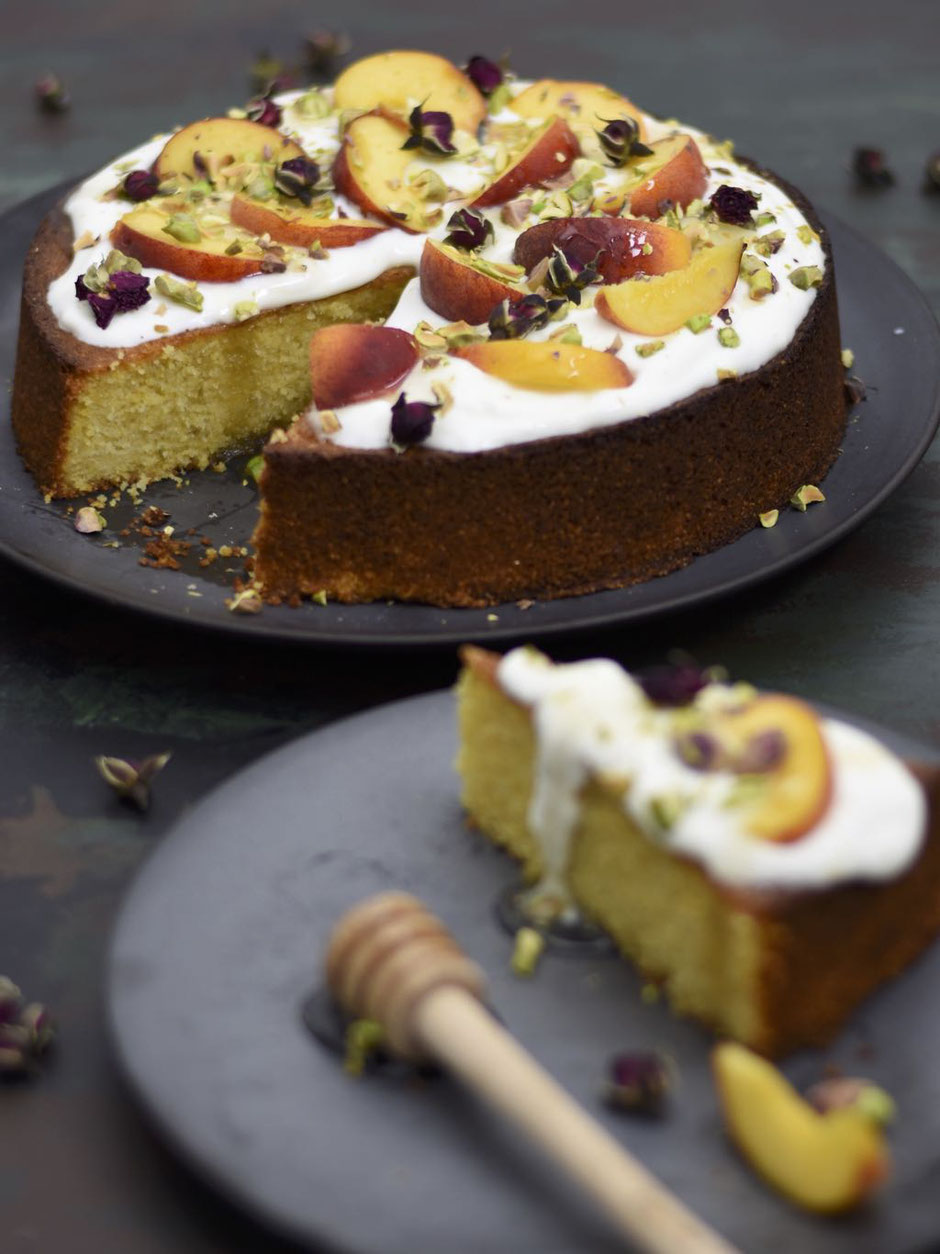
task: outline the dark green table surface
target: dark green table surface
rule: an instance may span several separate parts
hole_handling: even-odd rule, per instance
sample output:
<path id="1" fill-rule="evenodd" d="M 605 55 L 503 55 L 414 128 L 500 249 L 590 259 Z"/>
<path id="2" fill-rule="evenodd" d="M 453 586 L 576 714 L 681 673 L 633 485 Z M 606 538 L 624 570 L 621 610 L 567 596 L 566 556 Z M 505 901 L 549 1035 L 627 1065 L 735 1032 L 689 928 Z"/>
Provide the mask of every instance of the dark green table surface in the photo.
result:
<path id="1" fill-rule="evenodd" d="M 452 682 L 456 660 L 451 650 L 373 653 L 246 644 L 111 609 L 2 562 L 0 568 L 0 968 L 58 1014 L 61 1044 L 44 1077 L 30 1086 L 0 1086 L 0 1250 L 14 1254 L 181 1254 L 289 1248 L 252 1225 L 188 1174 L 159 1144 L 121 1086 L 107 1044 L 102 1013 L 104 957 L 112 920 L 130 875 L 177 817 L 217 784 L 268 750 L 342 715 Z M 346 3 L 336 12 L 285 0 L 212 6 L 176 1 L 0 3 L 0 211 L 61 180 L 79 176 L 152 133 L 245 100 L 249 62 L 264 48 L 287 62 L 298 60 L 303 36 L 322 26 L 347 30 L 357 55 L 393 46 L 422 46 L 454 57 L 510 50 L 518 73 L 609 81 L 653 112 L 677 115 L 736 142 L 867 236 L 916 281 L 936 311 L 940 303 L 940 196 L 922 192 L 924 160 L 940 146 L 940 82 L 933 0 L 829 6 L 800 0 L 776 7 L 674 0 L 671 5 L 474 0 L 473 5 Z M 646 625 L 555 642 L 556 656 L 609 653 L 632 666 L 649 664 L 676 646 L 756 681 L 840 705 L 924 739 L 939 740 L 940 458 L 934 448 L 900 490 L 849 538 L 800 569 L 741 595 Z M 139 757 L 166 749 L 174 753 L 144 817 L 120 805 L 93 770 L 94 754 Z M 861 143 L 884 149 L 898 180 L 891 189 L 860 191 L 848 171 L 852 149 Z M 73 106 L 59 117 L 37 111 L 32 84 L 48 68 L 66 80 Z"/>

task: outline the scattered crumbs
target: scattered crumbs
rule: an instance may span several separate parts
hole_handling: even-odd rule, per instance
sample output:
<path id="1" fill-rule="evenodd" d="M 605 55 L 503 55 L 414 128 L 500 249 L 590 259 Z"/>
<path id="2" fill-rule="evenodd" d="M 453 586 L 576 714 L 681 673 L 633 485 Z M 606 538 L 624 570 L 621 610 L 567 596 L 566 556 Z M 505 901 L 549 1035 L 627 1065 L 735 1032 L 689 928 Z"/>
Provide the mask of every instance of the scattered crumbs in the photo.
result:
<path id="1" fill-rule="evenodd" d="M 528 610 L 535 603 L 529 599 L 522 599 L 516 602 L 517 607 L 521 610 Z"/>
<path id="2" fill-rule="evenodd" d="M 851 369 L 855 361 L 855 356 L 853 350 L 850 348 L 844 348 L 841 352 L 841 360 L 842 364 L 845 369 Z"/>
<path id="3" fill-rule="evenodd" d="M 802 512 L 804 512 L 809 504 L 825 501 L 825 496 L 817 486 L 812 484 L 804 484 L 798 490 L 791 499 L 790 504 Z"/>
<path id="4" fill-rule="evenodd" d="M 487 621 L 491 622 L 495 622 L 499 621 L 499 616 L 495 613 L 488 613 L 486 616 Z"/>
<path id="5" fill-rule="evenodd" d="M 311 600 L 315 603 L 321 606 L 326 606 L 328 602 L 327 593 L 325 589 L 320 589 L 312 595 Z"/>
<path id="6" fill-rule="evenodd" d="M 779 509 L 771 509 L 771 510 L 760 513 L 759 518 L 760 525 L 764 528 L 771 528 L 776 525 L 779 517 Z"/>
<path id="7" fill-rule="evenodd" d="M 901 327 L 896 327 L 892 330 L 894 335 L 899 336 L 905 334 L 905 328 Z"/>
<path id="8" fill-rule="evenodd" d="M 514 974 L 524 977 L 529 977 L 534 975 L 545 946 L 545 939 L 542 933 L 533 927 L 523 926 L 516 931 L 514 948 L 510 965 Z"/>
<path id="9" fill-rule="evenodd" d="M 224 473 L 226 469 L 226 465 L 224 461 L 218 461 L 211 466 L 211 470 L 215 473 L 219 474 Z"/>

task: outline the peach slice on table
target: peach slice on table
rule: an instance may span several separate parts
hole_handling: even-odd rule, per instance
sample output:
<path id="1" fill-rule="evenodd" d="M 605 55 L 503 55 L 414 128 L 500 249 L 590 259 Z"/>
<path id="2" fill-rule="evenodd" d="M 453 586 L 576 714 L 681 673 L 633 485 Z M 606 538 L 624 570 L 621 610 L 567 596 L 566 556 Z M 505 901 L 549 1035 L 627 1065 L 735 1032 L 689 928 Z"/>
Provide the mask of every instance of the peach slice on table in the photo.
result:
<path id="1" fill-rule="evenodd" d="M 112 230 L 110 237 L 112 244 L 122 252 L 137 259 L 142 265 L 162 269 L 190 280 L 213 282 L 232 281 L 261 272 L 265 254 L 259 246 L 249 241 L 243 243 L 239 252 L 231 254 L 226 251 L 236 236 L 224 233 L 217 236 L 201 235 L 193 241 L 178 240 L 164 229 L 172 216 L 149 207 L 142 207 L 132 211 L 119 220 Z"/>
<path id="2" fill-rule="evenodd" d="M 556 341 L 523 342 L 516 340 L 496 340 L 463 346 L 454 353 L 480 369 L 520 388 L 541 391 L 595 391 L 629 386 L 633 379 L 631 372 L 619 358 L 607 352 Z"/>
<path id="3" fill-rule="evenodd" d="M 602 288 L 597 295 L 594 307 L 601 316 L 623 329 L 642 335 L 660 336 L 679 329 L 694 315 L 715 313 L 727 303 L 737 281 L 744 241 L 735 239 L 694 252 L 688 266 L 662 275 L 632 279 Z"/>
<path id="4" fill-rule="evenodd" d="M 418 360 L 418 350 L 414 338 L 408 333 L 398 329 L 362 323 L 341 323 L 314 331 L 310 344 L 310 361 L 313 401 L 318 409 L 332 409 L 356 402 L 375 398 L 393 390 L 400 384 Z"/>
<path id="5" fill-rule="evenodd" d="M 841 1107 L 821 1114 L 802 1098 L 772 1064 L 738 1043 L 723 1042 L 712 1051 L 712 1064 L 720 1102 L 730 1137 L 747 1160 L 770 1185 L 799 1206 L 820 1213 L 840 1213 L 864 1201 L 889 1173 L 890 1161 L 887 1145 L 878 1126 L 856 1106 Z"/>
<path id="6" fill-rule="evenodd" d="M 627 98 L 600 83 L 543 79 L 532 84 L 513 99 L 509 107 L 521 117 L 532 118 L 563 117 L 575 130 L 598 131 L 603 129 L 604 123 L 617 118 L 630 117 L 638 124 L 638 138 L 643 139 L 645 134 L 641 111 Z"/>
<path id="7" fill-rule="evenodd" d="M 279 164 L 287 160 L 306 157 L 304 150 L 297 144 L 273 128 L 251 120 L 211 117 L 188 125 L 171 136 L 156 159 L 153 170 L 161 181 L 180 175 L 195 180 L 209 177 L 215 182 L 213 172 L 229 163 L 268 162 Z"/>
<path id="8" fill-rule="evenodd" d="M 429 239 L 425 242 L 419 269 L 421 297 L 435 313 L 451 322 L 464 321 L 471 324 L 485 323 L 495 306 L 507 299 L 513 304 L 529 293 L 509 277 L 497 277 L 498 271 L 489 263 L 449 245 Z"/>
<path id="9" fill-rule="evenodd" d="M 513 198 L 525 187 L 538 185 L 566 172 L 580 151 L 577 138 L 566 122 L 560 117 L 553 117 L 536 130 L 529 141 L 507 168 L 479 193 L 470 203 L 476 208 L 501 204 Z"/>
<path id="10" fill-rule="evenodd" d="M 660 206 L 666 201 L 684 207 L 703 195 L 707 187 L 708 171 L 697 145 L 691 136 L 679 134 L 651 143 L 652 155 L 635 159 L 624 170 L 625 177 L 623 183 L 598 197 L 594 206 L 605 214 L 617 215 L 627 208 L 633 216 L 655 218 L 662 216 Z"/>
<path id="11" fill-rule="evenodd" d="M 539 223 L 525 231 L 516 240 L 512 258 L 529 272 L 557 246 L 570 258 L 584 265 L 598 257 L 597 265 L 603 284 L 620 283 L 636 273 L 661 274 L 686 267 L 691 259 L 691 243 L 681 232 L 661 225 L 624 218 L 589 218 L 559 218 Z"/>
<path id="12" fill-rule="evenodd" d="M 416 189 L 407 183 L 405 174 L 415 157 L 410 150 L 403 150 L 402 145 L 410 133 L 409 127 L 400 119 L 379 110 L 356 118 L 346 129 L 343 142 L 333 163 L 333 177 L 336 189 L 368 213 L 409 233 L 425 232 L 429 225 L 426 203 Z"/>
<path id="13" fill-rule="evenodd" d="M 456 128 L 473 133 L 487 113 L 486 101 L 471 80 L 444 57 L 422 51 L 400 50 L 366 57 L 347 67 L 337 78 L 334 89 L 334 102 L 337 108 L 371 110 L 380 106 L 404 116 L 419 102 L 425 111 L 443 111 L 449 113 Z"/>
<path id="14" fill-rule="evenodd" d="M 807 833 L 823 815 L 831 800 L 832 778 L 830 761 L 818 716 L 809 705 L 793 697 L 773 693 L 761 695 L 737 711 L 726 711 L 717 715 L 713 730 L 720 744 L 729 748 L 732 754 L 746 754 L 749 745 L 760 747 L 760 742 L 775 749 L 773 765 L 760 773 L 762 785 L 753 801 L 747 802 L 743 812 L 746 827 L 754 835 L 768 841 L 783 843 L 794 841 Z"/>
<path id="15" fill-rule="evenodd" d="M 266 202 L 241 194 L 236 194 L 231 201 L 230 216 L 232 223 L 259 235 L 267 233 L 274 241 L 305 247 L 320 243 L 325 248 L 336 248 L 350 246 L 388 229 L 387 225 L 362 219 L 319 217 L 309 209 Z"/>

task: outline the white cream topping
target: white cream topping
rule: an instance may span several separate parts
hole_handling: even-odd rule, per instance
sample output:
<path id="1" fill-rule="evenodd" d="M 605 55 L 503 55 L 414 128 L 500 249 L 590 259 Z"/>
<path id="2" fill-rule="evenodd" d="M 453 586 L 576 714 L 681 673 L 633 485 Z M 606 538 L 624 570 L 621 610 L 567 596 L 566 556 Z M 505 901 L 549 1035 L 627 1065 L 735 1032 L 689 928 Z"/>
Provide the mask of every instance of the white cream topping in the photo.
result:
<path id="1" fill-rule="evenodd" d="M 885 880 L 898 875 L 912 863 L 921 848 L 927 818 L 924 791 L 899 759 L 868 734 L 835 719 L 820 720 L 832 770 L 832 798 L 815 827 L 797 839 L 778 843 L 748 833 L 732 795 L 741 777 L 725 770 L 697 771 L 684 763 L 674 748 L 675 712 L 652 706 L 638 684 L 614 662 L 600 659 L 556 666 L 531 649 L 515 649 L 501 660 L 497 676 L 502 689 L 513 699 L 531 708 L 537 743 L 535 778 L 527 821 L 543 853 L 544 875 L 538 890 L 562 896 L 570 845 L 579 820 L 579 791 L 592 776 L 629 782 L 623 795 L 625 811 L 652 840 L 699 863 L 715 879 L 734 887 L 818 889 L 849 880 Z M 654 817 L 660 800 L 682 800 L 677 819 L 665 828 Z M 695 699 L 701 709 L 722 701 L 730 690 L 713 684 Z"/>
<path id="2" fill-rule="evenodd" d="M 339 409 L 339 429 L 325 437 L 349 447 L 385 447 L 390 442 L 390 403 L 403 390 L 409 400 L 435 401 L 443 390 L 454 399 L 437 416 L 427 447 L 463 452 L 476 452 L 553 435 L 569 435 L 652 413 L 716 384 L 718 368 L 744 374 L 759 368 L 788 345 L 815 298 L 815 290 L 801 290 L 787 281 L 788 271 L 801 266 L 826 267 L 822 248 L 815 237 L 798 238 L 797 230 L 809 224 L 782 190 L 737 162 L 705 135 L 684 126 L 697 142 L 710 172 L 705 200 L 724 182 L 759 193 L 759 213 L 771 212 L 776 220 L 762 230 L 786 232 L 783 248 L 765 259 L 778 284 L 778 291 L 760 301 L 751 300 L 748 286 L 740 279 L 727 305 L 741 344 L 725 348 L 717 339 L 718 322 L 697 336 L 685 328 L 665 336 L 663 350 L 641 359 L 635 347 L 649 338 L 621 331 L 589 308 L 572 309 L 565 322 L 577 326 L 586 347 L 616 350 L 635 378 L 630 387 L 589 392 L 535 392 L 518 388 L 463 361 L 444 356 L 434 368 L 419 364 L 393 394 Z M 335 248 L 319 260 L 290 247 L 287 272 L 252 276 L 233 282 L 198 284 L 205 300 L 201 311 L 157 299 L 135 311 L 115 316 L 106 329 L 97 328 L 88 304 L 75 298 L 75 279 L 107 254 L 109 230 L 132 207 L 125 199 L 103 199 L 129 169 L 149 167 L 168 137 L 160 136 L 130 152 L 81 184 L 64 204 L 77 240 L 87 233 L 98 243 L 80 250 L 66 272 L 51 283 L 47 299 L 61 327 L 86 343 L 117 349 L 215 324 L 238 321 L 236 306 L 253 300 L 259 311 L 333 295 L 367 283 L 392 266 L 418 266 L 425 237 L 392 228 L 350 247 Z M 489 160 L 497 158 L 498 146 L 489 143 L 479 150 L 486 162 L 469 150 L 466 158 L 416 157 L 413 169 L 433 168 L 460 197 L 444 204 L 441 222 L 428 234 L 443 239 L 451 213 L 488 181 Z M 284 109 L 282 128 L 325 168 L 339 145 L 337 115 L 313 120 L 302 116 L 294 106 L 301 93 L 290 93 L 278 98 Z M 417 279 L 407 287 L 388 325 L 412 331 L 421 319 L 437 327 L 444 321 L 422 302 Z M 484 211 L 494 225 L 497 239 L 481 254 L 491 261 L 509 262 L 517 231 L 502 224 L 499 208 Z M 649 139 L 672 135 L 676 127 L 645 117 Z M 362 217 L 360 208 L 336 195 L 333 200 L 349 216 Z M 595 185 L 598 190 L 614 185 L 619 172 L 609 171 Z M 553 323 L 530 337 L 545 340 L 563 324 Z M 305 417 L 320 431 L 315 410 Z M 519 121 L 509 109 L 498 120 Z M 142 272 L 152 280 L 161 271 L 145 268 Z"/>

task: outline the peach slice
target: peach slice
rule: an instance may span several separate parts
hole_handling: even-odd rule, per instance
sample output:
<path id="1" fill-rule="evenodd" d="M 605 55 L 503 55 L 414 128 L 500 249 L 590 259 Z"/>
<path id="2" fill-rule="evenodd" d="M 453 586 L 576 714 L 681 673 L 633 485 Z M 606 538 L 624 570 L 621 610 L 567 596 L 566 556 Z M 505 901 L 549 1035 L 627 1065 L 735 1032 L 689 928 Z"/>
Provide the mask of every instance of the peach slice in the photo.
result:
<path id="1" fill-rule="evenodd" d="M 206 177 L 206 165 L 210 171 L 231 162 L 272 162 L 277 164 L 306 155 L 301 147 L 276 130 L 251 120 L 211 117 L 188 125 L 172 135 L 156 159 L 153 170 L 161 181 L 178 175 L 197 180 Z"/>
<path id="2" fill-rule="evenodd" d="M 392 51 L 360 59 L 344 70 L 336 80 L 333 99 L 337 108 L 370 110 L 382 106 L 404 116 L 419 102 L 426 111 L 444 111 L 450 114 L 456 128 L 473 133 L 487 113 L 486 101 L 472 82 L 453 64 L 441 56 L 421 51 Z"/>
<path id="3" fill-rule="evenodd" d="M 408 126 L 396 117 L 377 111 L 358 117 L 348 126 L 333 165 L 333 176 L 336 189 L 353 201 L 364 211 L 409 233 L 422 233 L 429 225 L 425 202 L 417 191 L 406 182 L 405 173 L 414 158 L 412 151 L 401 149 L 410 132 Z"/>
<path id="4" fill-rule="evenodd" d="M 237 193 L 231 201 L 230 216 L 232 223 L 259 235 L 267 233 L 274 241 L 306 247 L 319 243 L 326 249 L 350 246 L 388 229 L 386 225 L 361 219 L 343 218 L 322 218 L 305 208 L 265 202 Z"/>
<path id="5" fill-rule="evenodd" d="M 661 225 L 624 218 L 560 218 L 539 223 L 525 231 L 516 240 L 512 259 L 529 271 L 556 246 L 582 264 L 588 264 L 599 252 L 598 269 L 603 282 L 609 284 L 622 282 L 636 273 L 661 274 L 686 267 L 691 259 L 691 243 L 681 232 Z"/>
<path id="6" fill-rule="evenodd" d="M 542 391 L 594 391 L 628 386 L 634 380 L 631 372 L 619 358 L 607 352 L 554 341 L 524 342 L 509 340 L 497 340 L 467 345 L 457 350 L 455 354 L 482 370 L 521 388 Z"/>
<path id="7" fill-rule="evenodd" d="M 514 284 L 511 278 L 497 278 L 487 263 L 446 244 L 429 239 L 425 243 L 419 270 L 422 300 L 436 313 L 451 322 L 462 321 L 475 325 L 485 322 L 495 306 L 507 299 L 515 303 L 528 293 Z"/>
<path id="8" fill-rule="evenodd" d="M 529 142 L 515 158 L 513 162 L 470 203 L 476 208 L 501 204 L 515 197 L 524 187 L 536 185 L 565 173 L 580 152 L 577 138 L 566 122 L 559 116 L 550 119 L 535 131 Z"/>
<path id="9" fill-rule="evenodd" d="M 111 231 L 110 239 L 115 248 L 136 259 L 146 266 L 162 269 L 190 280 L 217 282 L 232 281 L 261 272 L 264 253 L 259 246 L 249 241 L 244 242 L 240 251 L 232 256 L 226 252 L 235 237 L 231 233 L 212 236 L 202 235 L 199 240 L 190 243 L 177 240 L 163 229 L 170 219 L 168 215 L 148 207 L 141 207 L 122 217 Z"/>
<path id="10" fill-rule="evenodd" d="M 594 307 L 602 317 L 622 328 L 641 335 L 660 336 L 679 329 L 696 314 L 714 314 L 726 304 L 737 281 L 744 244 L 742 240 L 732 240 L 696 251 L 685 268 L 661 275 L 632 280 L 603 288 L 597 294 Z"/>
<path id="11" fill-rule="evenodd" d="M 602 130 L 605 122 L 622 117 L 634 118 L 638 126 L 640 140 L 645 134 L 642 113 L 629 99 L 598 83 L 544 79 L 535 82 L 514 98 L 509 107 L 521 117 L 532 118 L 563 117 L 575 130 L 582 129 L 592 132 Z"/>
<path id="12" fill-rule="evenodd" d="M 756 738 L 775 733 L 782 735 L 782 754 L 776 764 L 762 775 L 764 785 L 757 799 L 746 807 L 745 820 L 748 831 L 765 840 L 783 843 L 798 839 L 813 827 L 825 811 L 831 798 L 832 778 L 830 762 L 818 717 L 811 707 L 798 699 L 780 694 L 762 694 L 738 711 L 722 713 L 716 717 L 714 730 L 720 742 L 742 750 Z"/>
<path id="13" fill-rule="evenodd" d="M 313 400 L 318 409 L 329 409 L 380 396 L 395 389 L 416 363 L 419 355 L 415 341 L 409 333 L 398 329 L 361 323 L 341 323 L 314 331 L 310 344 L 310 360 Z"/>
<path id="14" fill-rule="evenodd" d="M 712 1062 L 718 1092 L 729 1135 L 750 1164 L 773 1187 L 801 1207 L 820 1213 L 835 1213 L 849 1209 L 866 1199 L 889 1172 L 889 1152 L 883 1136 L 871 1119 L 856 1107 L 845 1107 L 820 1114 L 802 1098 L 772 1064 L 737 1043 L 724 1042 L 713 1049 Z"/>
<path id="15" fill-rule="evenodd" d="M 693 137 L 679 134 L 650 144 L 654 155 L 638 158 L 625 168 L 626 179 L 622 184 L 597 199 L 596 207 L 606 214 L 617 215 L 627 206 L 633 216 L 655 218 L 661 216 L 660 205 L 667 200 L 684 207 L 704 194 L 707 185 L 708 171 Z"/>

